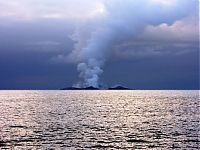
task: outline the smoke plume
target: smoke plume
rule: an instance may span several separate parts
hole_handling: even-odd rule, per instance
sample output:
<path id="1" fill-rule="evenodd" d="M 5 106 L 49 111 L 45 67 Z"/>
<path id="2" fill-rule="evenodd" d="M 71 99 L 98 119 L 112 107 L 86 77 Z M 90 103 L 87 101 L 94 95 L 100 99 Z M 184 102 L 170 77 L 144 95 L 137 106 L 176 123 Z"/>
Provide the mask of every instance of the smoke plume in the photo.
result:
<path id="1" fill-rule="evenodd" d="M 100 11 L 96 11 L 99 12 L 91 16 L 91 18 L 82 22 L 78 25 L 76 30 L 72 36 L 72 38 L 76 43 L 73 51 L 69 56 L 70 59 L 78 63 L 77 69 L 80 74 L 79 76 L 82 80 L 81 85 L 79 85 L 83 87 L 90 86 L 99 87 L 99 78 L 103 72 L 103 67 L 106 61 L 111 55 L 116 46 L 127 42 L 128 41 L 132 40 L 142 33 L 147 26 L 150 25 L 156 26 L 164 23 L 170 25 L 176 21 L 188 15 L 189 9 L 193 8 L 194 5 L 198 4 L 198 0 L 102 0 L 103 6 Z"/>

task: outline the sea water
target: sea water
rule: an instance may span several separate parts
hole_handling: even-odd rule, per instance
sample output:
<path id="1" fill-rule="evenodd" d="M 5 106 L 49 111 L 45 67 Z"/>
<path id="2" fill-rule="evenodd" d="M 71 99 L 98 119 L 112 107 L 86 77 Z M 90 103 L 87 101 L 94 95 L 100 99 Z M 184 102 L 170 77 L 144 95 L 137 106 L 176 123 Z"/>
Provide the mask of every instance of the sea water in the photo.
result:
<path id="1" fill-rule="evenodd" d="M 200 149 L 200 144 L 199 133 L 200 129 L 199 122 L 199 91 L 0 91 L 0 149 L 59 149 L 67 150 L 80 149 L 168 149 Z"/>

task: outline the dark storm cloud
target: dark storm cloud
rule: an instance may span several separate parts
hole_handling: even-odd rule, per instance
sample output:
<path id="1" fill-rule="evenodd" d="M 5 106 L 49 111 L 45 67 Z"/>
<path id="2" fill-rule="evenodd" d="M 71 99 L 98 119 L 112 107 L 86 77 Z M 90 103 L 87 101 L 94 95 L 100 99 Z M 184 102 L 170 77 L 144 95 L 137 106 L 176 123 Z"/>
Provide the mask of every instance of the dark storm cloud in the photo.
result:
<path id="1" fill-rule="evenodd" d="M 144 57 L 130 59 L 127 61 L 121 60 L 114 63 L 109 62 L 105 67 L 105 72 L 102 78 L 103 81 L 109 85 L 114 85 L 120 83 L 138 89 L 199 89 L 199 51 L 200 50 L 196 49 L 191 52 L 178 55 L 173 55 L 172 53 L 169 55 L 154 56 Z"/>
<path id="2" fill-rule="evenodd" d="M 186 42 L 176 41 L 172 42 L 150 41 L 133 41 L 135 42 L 127 43 L 117 46 L 113 53 L 112 58 L 113 59 L 120 59 L 118 58 L 125 60 L 132 59 L 145 58 L 153 56 L 156 57 L 171 55 L 180 55 L 190 53 L 195 51 L 198 50 L 199 46 L 199 43 L 194 41 L 195 42 Z"/>
<path id="3" fill-rule="evenodd" d="M 75 80 L 73 65 L 59 65 L 51 63 L 51 58 L 60 53 L 67 54 L 73 46 L 73 42 L 69 39 L 66 33 L 71 29 L 70 26 L 63 25 L 63 22 L 59 22 L 59 26 L 54 22 L 45 22 L 23 23 L 19 22 L 8 26 L 0 26 L 0 65 L 0 89 L 6 88 L 7 89 L 47 89 L 58 89 L 65 86 L 67 84 L 72 84 Z"/>

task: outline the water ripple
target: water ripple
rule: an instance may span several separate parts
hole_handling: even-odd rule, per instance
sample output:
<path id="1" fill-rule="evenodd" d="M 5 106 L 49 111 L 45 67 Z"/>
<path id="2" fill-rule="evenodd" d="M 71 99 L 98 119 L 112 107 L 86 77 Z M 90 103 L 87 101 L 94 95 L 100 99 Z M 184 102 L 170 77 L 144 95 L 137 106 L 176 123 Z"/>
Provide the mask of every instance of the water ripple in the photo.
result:
<path id="1" fill-rule="evenodd" d="M 70 91 L 0 91 L 0 149 L 78 149 L 167 149 L 199 149 L 200 142 L 199 137 L 199 133 L 200 129 L 199 124 L 199 91 Z"/>

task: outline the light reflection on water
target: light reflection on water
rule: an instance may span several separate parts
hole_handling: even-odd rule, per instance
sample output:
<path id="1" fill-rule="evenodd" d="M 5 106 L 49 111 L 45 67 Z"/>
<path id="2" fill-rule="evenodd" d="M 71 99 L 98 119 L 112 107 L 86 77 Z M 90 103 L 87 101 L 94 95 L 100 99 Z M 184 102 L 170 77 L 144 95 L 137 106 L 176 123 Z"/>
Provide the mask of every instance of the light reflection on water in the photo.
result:
<path id="1" fill-rule="evenodd" d="M 198 137 L 200 129 L 199 124 L 199 91 L 0 91 L 0 149 L 63 149 L 174 149 L 178 148 L 187 149 L 198 149 L 200 142 Z"/>

